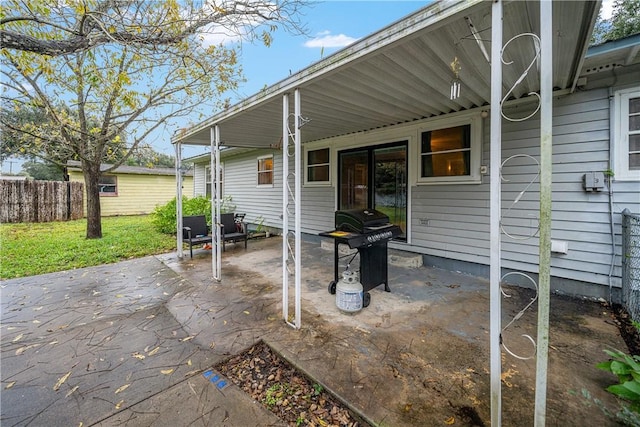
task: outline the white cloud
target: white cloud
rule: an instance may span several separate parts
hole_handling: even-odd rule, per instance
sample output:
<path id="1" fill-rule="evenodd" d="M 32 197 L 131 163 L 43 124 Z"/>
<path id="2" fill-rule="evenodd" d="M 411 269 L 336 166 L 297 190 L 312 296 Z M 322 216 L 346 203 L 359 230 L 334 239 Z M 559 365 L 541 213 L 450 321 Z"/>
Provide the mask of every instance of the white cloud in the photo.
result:
<path id="1" fill-rule="evenodd" d="M 357 41 L 358 39 L 342 34 L 336 35 L 332 35 L 329 30 L 324 32 L 318 33 L 315 38 L 304 43 L 304 47 L 315 48 L 340 48 L 345 47 Z"/>
<path id="2" fill-rule="evenodd" d="M 613 12 L 614 0 L 603 0 L 602 4 L 601 5 L 601 15 L 602 19 L 607 20 L 611 18 Z"/>

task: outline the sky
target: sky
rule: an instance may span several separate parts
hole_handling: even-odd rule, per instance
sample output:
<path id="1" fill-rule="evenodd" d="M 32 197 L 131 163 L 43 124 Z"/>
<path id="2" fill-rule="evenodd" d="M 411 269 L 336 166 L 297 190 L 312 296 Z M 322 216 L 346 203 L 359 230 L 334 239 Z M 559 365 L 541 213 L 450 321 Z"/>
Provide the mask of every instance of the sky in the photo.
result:
<path id="1" fill-rule="evenodd" d="M 299 18 L 306 27 L 307 35 L 293 35 L 281 30 L 273 34 L 274 39 L 271 46 L 267 47 L 260 43 L 246 43 L 242 44 L 240 61 L 246 82 L 241 84 L 235 94 L 230 94 L 233 103 L 257 93 L 266 86 L 270 86 L 332 54 L 354 42 L 375 32 L 420 9 L 432 2 L 423 0 L 401 1 L 380 0 L 374 1 L 367 0 L 353 1 L 335 0 L 337 1 L 319 1 L 304 10 L 304 15 Z M 158 135 L 153 144 L 156 150 L 173 155 L 173 148 L 170 143 L 171 134 L 180 127 L 176 126 Z M 208 147 L 184 147 L 183 156 L 187 157 L 204 153 L 209 151 Z"/>
<path id="2" fill-rule="evenodd" d="M 357 1 L 336 0 L 332 1 L 318 1 L 306 8 L 301 20 L 307 31 L 307 35 L 293 35 L 281 30 L 274 33 L 272 45 L 267 47 L 260 43 L 242 43 L 240 60 L 246 82 L 241 84 L 236 93 L 230 95 L 233 103 L 250 96 L 298 71 L 362 38 L 367 36 L 428 5 L 432 0 L 393 1 L 389 0 L 361 0 Z M 171 137 L 176 130 L 194 123 L 183 120 L 153 134 L 147 141 L 159 152 L 171 155 L 175 154 L 174 149 L 170 142 Z M 2 164 L 2 172 L 18 172 L 22 162 L 10 159 Z M 207 147 L 184 147 L 183 157 L 201 154 L 208 151 Z M 610 18 L 613 0 L 603 0 L 603 19 Z M 218 111 L 212 111 L 210 115 L 214 115 Z"/>

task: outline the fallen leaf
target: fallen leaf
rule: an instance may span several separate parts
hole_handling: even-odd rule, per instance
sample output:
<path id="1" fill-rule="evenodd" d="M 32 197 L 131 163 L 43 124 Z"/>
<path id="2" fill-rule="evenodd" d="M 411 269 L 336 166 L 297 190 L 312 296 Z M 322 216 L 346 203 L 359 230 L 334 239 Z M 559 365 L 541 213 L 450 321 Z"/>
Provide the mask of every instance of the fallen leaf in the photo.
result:
<path id="1" fill-rule="evenodd" d="M 15 343 L 16 342 L 22 339 L 23 338 L 23 334 L 19 334 L 19 335 L 15 337 L 15 338 L 11 341 Z"/>
<path id="2" fill-rule="evenodd" d="M 126 384 L 122 386 L 117 389 L 114 394 L 117 394 L 127 389 L 130 385 L 131 384 Z"/>
<path id="3" fill-rule="evenodd" d="M 451 425 L 455 423 L 455 417 L 451 417 L 449 418 L 444 421 L 446 425 Z"/>
<path id="4" fill-rule="evenodd" d="M 41 306 L 33 308 L 33 311 L 39 311 L 43 309 L 43 306 Z"/>
<path id="5" fill-rule="evenodd" d="M 13 381 L 9 383 L 5 386 L 5 389 L 9 389 L 15 385 L 16 383 L 16 381 Z"/>
<path id="6" fill-rule="evenodd" d="M 66 397 L 68 397 L 76 391 L 79 387 L 77 384 L 76 386 L 71 389 L 65 396 Z"/>
<path id="7" fill-rule="evenodd" d="M 69 377 L 71 375 L 71 371 L 69 371 L 69 372 L 59 379 L 57 383 L 54 385 L 53 390 L 57 392 L 62 385 Z"/>
<path id="8" fill-rule="evenodd" d="M 190 336 L 185 338 L 184 338 L 179 341 L 184 342 L 192 340 L 195 336 Z"/>
<path id="9" fill-rule="evenodd" d="M 23 353 L 25 351 L 29 349 L 34 348 L 39 346 L 39 344 L 31 344 L 33 345 L 24 346 L 16 350 L 15 355 L 19 355 Z"/>
<path id="10" fill-rule="evenodd" d="M 116 294 L 115 297 L 117 298 L 121 298 L 125 295 L 120 294 Z"/>
<path id="11" fill-rule="evenodd" d="M 172 368 L 173 369 L 161 370 L 161 373 L 165 375 L 169 375 L 169 374 L 173 373 L 174 369 Z"/>
<path id="12" fill-rule="evenodd" d="M 215 342 L 212 341 L 210 345 L 210 349 L 213 349 L 215 346 Z"/>
<path id="13" fill-rule="evenodd" d="M 115 409 L 118 410 L 119 410 L 124 402 L 124 400 L 119 401 L 115 406 Z"/>
<path id="14" fill-rule="evenodd" d="M 145 358 L 145 356 L 137 352 L 131 355 L 133 356 L 133 357 L 138 359 L 140 360 L 144 360 Z"/>
<path id="15" fill-rule="evenodd" d="M 250 312 L 246 310 L 244 311 L 243 312 L 243 313 L 249 315 L 250 313 Z"/>
<path id="16" fill-rule="evenodd" d="M 187 363 L 188 366 L 192 366 L 192 362 L 190 358 Z"/>
<path id="17" fill-rule="evenodd" d="M 38 320 L 36 319 L 31 322 L 34 324 L 38 324 L 42 323 Z"/>
<path id="18" fill-rule="evenodd" d="M 156 316 L 154 315 L 150 315 L 145 318 L 147 319 L 152 319 Z"/>
<path id="19" fill-rule="evenodd" d="M 148 351 L 148 356 L 152 356 L 156 354 L 159 350 L 159 346 L 157 347 L 156 347 L 152 350 L 149 352 Z"/>

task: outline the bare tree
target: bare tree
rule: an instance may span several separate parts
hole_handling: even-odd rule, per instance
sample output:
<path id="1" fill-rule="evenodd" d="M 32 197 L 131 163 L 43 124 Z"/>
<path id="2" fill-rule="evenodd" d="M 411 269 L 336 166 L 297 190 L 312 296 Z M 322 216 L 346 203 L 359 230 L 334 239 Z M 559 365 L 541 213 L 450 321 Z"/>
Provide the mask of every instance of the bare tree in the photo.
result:
<path id="1" fill-rule="evenodd" d="M 100 175 L 121 165 L 148 135 L 177 117 L 210 112 L 225 105 L 221 97 L 225 91 L 236 88 L 241 78 L 235 47 L 203 43 L 204 34 L 223 31 L 254 38 L 261 24 L 281 19 L 284 24 L 292 23 L 278 6 L 293 6 L 295 2 L 225 2 L 217 7 L 213 1 L 198 5 L 167 0 L 151 1 L 80 0 L 74 2 L 16 1 L 2 24 L 3 31 L 23 30 L 30 38 L 26 45 L 3 45 L 2 51 L 3 99 L 17 111 L 34 109 L 47 118 L 46 123 L 30 123 L 23 126 L 2 122 L 3 127 L 27 136 L 22 141 L 24 150 L 32 153 L 45 153 L 45 157 L 58 158 L 71 155 L 82 163 L 87 199 L 87 238 L 102 237 L 99 190 Z M 269 43 L 269 25 L 262 41 Z M 105 162 L 113 164 L 109 170 L 100 169 Z M 195 33 L 200 27 L 208 33 Z M 222 27 L 210 26 L 214 21 Z"/>

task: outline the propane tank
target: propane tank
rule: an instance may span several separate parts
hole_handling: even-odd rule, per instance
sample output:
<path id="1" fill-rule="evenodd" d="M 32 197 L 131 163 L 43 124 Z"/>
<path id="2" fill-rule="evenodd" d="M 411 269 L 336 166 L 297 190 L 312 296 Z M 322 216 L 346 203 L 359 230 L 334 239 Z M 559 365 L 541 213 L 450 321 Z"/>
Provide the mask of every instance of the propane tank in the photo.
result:
<path id="1" fill-rule="evenodd" d="M 359 280 L 358 273 L 347 269 L 342 273 L 342 277 L 336 285 L 336 304 L 339 310 L 349 313 L 353 313 L 361 310 L 363 306 L 363 287 Z"/>

